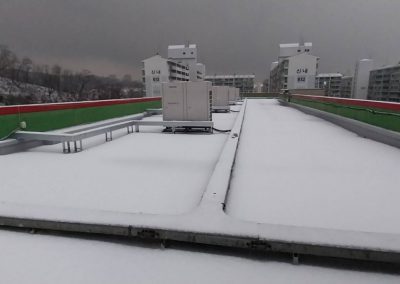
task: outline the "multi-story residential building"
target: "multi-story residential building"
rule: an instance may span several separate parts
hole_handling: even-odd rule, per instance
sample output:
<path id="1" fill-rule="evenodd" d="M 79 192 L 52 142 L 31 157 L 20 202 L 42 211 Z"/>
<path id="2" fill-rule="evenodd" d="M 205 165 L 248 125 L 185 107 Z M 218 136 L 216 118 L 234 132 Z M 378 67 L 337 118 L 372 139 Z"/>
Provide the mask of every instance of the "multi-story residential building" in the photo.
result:
<path id="1" fill-rule="evenodd" d="M 352 98 L 357 99 L 362 99 L 367 100 L 370 73 L 373 68 L 374 64 L 373 60 L 369 59 L 362 59 L 356 63 L 356 67 L 353 82 L 352 94 Z"/>
<path id="2" fill-rule="evenodd" d="M 344 76 L 343 78 L 342 76 L 340 91 L 341 97 L 346 98 L 350 98 L 352 97 L 352 93 L 353 77 L 351 76 Z"/>
<path id="3" fill-rule="evenodd" d="M 201 63 L 197 63 L 196 66 L 196 77 L 198 81 L 204 81 L 206 74 L 206 69 L 205 65 Z"/>
<path id="4" fill-rule="evenodd" d="M 209 81 L 215 86 L 227 86 L 239 88 L 241 93 L 251 93 L 254 91 L 254 87 L 255 75 L 238 75 L 234 74 L 236 75 L 220 75 L 206 76 L 204 80 Z"/>
<path id="5" fill-rule="evenodd" d="M 400 102 L 400 62 L 398 65 L 390 66 L 385 67 L 373 70 L 370 73 L 368 92 L 368 99 L 373 100 Z"/>
<path id="6" fill-rule="evenodd" d="M 180 81 L 203 81 L 205 76 L 206 70 L 205 65 L 197 62 L 197 45 L 191 44 L 187 46 L 183 45 L 173 45 L 168 47 L 168 60 L 158 55 L 154 56 L 142 61 L 143 66 L 142 71 L 143 82 L 146 87 L 146 96 L 148 97 L 161 96 L 161 83 L 165 82 Z"/>
<path id="7" fill-rule="evenodd" d="M 168 59 L 188 66 L 189 68 L 189 73 L 190 81 L 200 81 L 204 80 L 205 74 L 205 65 L 197 62 L 197 46 L 194 44 L 189 44 L 188 46 L 184 45 L 172 45 L 168 47 Z"/>
<path id="8" fill-rule="evenodd" d="M 157 55 L 142 61 L 142 74 L 143 82 L 146 87 L 146 97 L 152 97 L 161 96 L 161 84 L 165 82 L 178 81 L 189 81 L 189 67 L 180 63 L 163 58 L 159 55 Z"/>
<path id="9" fill-rule="evenodd" d="M 280 44 L 280 53 L 277 62 L 272 63 L 270 75 L 270 92 L 278 92 L 284 89 L 296 90 L 299 89 L 315 89 L 315 80 L 318 70 L 319 62 L 319 58 L 310 54 L 312 50 L 312 43 L 305 43 L 303 44 L 296 43 L 292 44 Z"/>
<path id="10" fill-rule="evenodd" d="M 340 73 L 321 73 L 316 76 L 316 83 L 315 88 L 324 90 L 326 96 L 336 97 L 340 97 L 341 95 L 341 86 L 343 75 Z"/>

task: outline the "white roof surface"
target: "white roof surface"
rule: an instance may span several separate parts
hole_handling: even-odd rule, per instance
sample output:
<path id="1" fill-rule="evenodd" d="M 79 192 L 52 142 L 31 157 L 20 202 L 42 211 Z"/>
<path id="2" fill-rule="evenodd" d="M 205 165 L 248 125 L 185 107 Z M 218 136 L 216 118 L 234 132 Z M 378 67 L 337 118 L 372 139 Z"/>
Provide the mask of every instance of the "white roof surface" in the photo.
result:
<path id="1" fill-rule="evenodd" d="M 29 283 L 34 284 L 81 284 L 138 283 L 144 284 L 151 283 L 172 283 L 176 284 L 199 283 L 219 284 L 224 283 L 262 283 L 271 282 L 275 284 L 300 283 L 314 284 L 359 283 L 367 284 L 378 283 L 398 284 L 398 276 L 386 274 L 372 273 L 302 265 L 297 266 L 287 263 L 256 258 L 244 258 L 210 250 L 204 252 L 180 248 L 163 250 L 158 246 L 149 244 L 144 246 L 135 243 L 101 240 L 97 241 L 88 239 L 67 238 L 58 236 L 35 235 L 5 231 L 0 231 L 0 253 L 1 282 L 9 284 Z"/>
<path id="2" fill-rule="evenodd" d="M 175 134 L 162 133 L 163 127 L 141 127 L 141 132 L 126 136 L 126 129 L 115 133 L 113 142 L 104 143 L 104 136 L 100 136 L 84 141 L 84 151 L 78 154 L 64 155 L 60 145 L 38 147 L 27 152 L 1 156 L 0 177 L 4 186 L 0 198 L 0 202 L 14 204 L 25 204 L 122 212 L 157 214 L 178 214 L 188 212 L 199 202 L 228 134 L 201 135 L 197 134 Z M 236 113 L 214 115 L 217 128 L 226 129 L 232 127 Z M 149 119 L 161 120 L 160 115 Z"/>
<path id="3" fill-rule="evenodd" d="M 281 106 L 274 100 L 250 100 L 241 138 L 228 201 L 228 212 L 231 216 L 244 220 L 266 223 L 356 231 L 400 234 L 400 228 L 398 224 L 400 192 L 398 188 L 400 177 L 398 173 L 400 162 L 400 153 L 399 149 L 366 139 L 326 121 L 290 108 Z"/>
<path id="4" fill-rule="evenodd" d="M 227 207 L 229 215 L 239 219 L 267 223 L 380 232 L 400 233 L 397 223 L 399 192 L 396 187 L 400 181 L 397 172 L 400 154 L 397 149 L 364 139 L 322 120 L 280 105 L 274 100 L 249 100 Z M 11 203 L 25 204 L 76 208 L 79 215 L 80 208 L 109 211 L 173 215 L 190 211 L 198 204 L 228 134 L 205 134 L 161 134 L 161 127 L 142 127 L 140 132 L 128 136 L 120 132 L 111 143 L 104 143 L 104 137 L 91 139 L 82 153 L 62 155 L 60 145 L 40 147 L 26 152 L 0 157 L 0 177 L 3 186 L 0 190 L 0 203 L 4 205 Z M 0 264 L 3 283 L 117 283 L 130 281 L 140 283 L 279 283 L 399 283 L 397 275 L 304 265 L 297 266 L 271 259 L 235 256 L 219 251 L 189 249 L 182 247 L 163 250 L 156 246 L 131 243 L 37 235 L 0 230 Z M 236 113 L 214 115 L 217 129 L 231 129 Z"/>

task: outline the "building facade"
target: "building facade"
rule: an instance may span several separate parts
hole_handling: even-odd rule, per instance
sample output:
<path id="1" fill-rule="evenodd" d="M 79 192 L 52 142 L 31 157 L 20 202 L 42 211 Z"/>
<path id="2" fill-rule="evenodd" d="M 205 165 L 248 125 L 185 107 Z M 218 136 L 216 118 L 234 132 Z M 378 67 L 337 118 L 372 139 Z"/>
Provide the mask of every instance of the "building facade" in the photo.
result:
<path id="1" fill-rule="evenodd" d="M 184 45 L 172 45 L 168 47 L 168 59 L 187 66 L 189 67 L 189 73 L 190 81 L 200 81 L 204 80 L 205 74 L 205 65 L 197 62 L 197 46 L 194 44 L 189 44 L 188 46 Z"/>
<path id="2" fill-rule="evenodd" d="M 206 76 L 204 80 L 212 82 L 213 86 L 225 86 L 234 87 L 240 89 L 241 94 L 242 93 L 251 93 L 254 91 L 255 75 L 215 75 L 211 76 Z"/>
<path id="3" fill-rule="evenodd" d="M 146 87 L 146 97 L 152 97 L 161 96 L 161 83 L 180 81 L 204 81 L 206 70 L 205 65 L 197 62 L 197 46 L 193 44 L 189 44 L 188 46 L 182 45 L 172 45 L 168 47 L 168 59 L 162 57 L 158 55 L 151 57 L 142 61 L 142 80 Z"/>
<path id="4" fill-rule="evenodd" d="M 341 87 L 343 75 L 339 73 L 323 73 L 316 75 L 316 83 L 315 88 L 324 90 L 326 96 L 337 97 L 341 97 Z"/>
<path id="5" fill-rule="evenodd" d="M 368 99 L 372 100 L 387 101 L 396 102 L 400 102 L 400 64 L 396 65 L 390 66 L 373 70 L 370 73 L 368 92 Z"/>
<path id="6" fill-rule="evenodd" d="M 160 55 L 157 55 L 142 61 L 142 79 L 144 84 L 146 88 L 146 97 L 156 97 L 161 96 L 161 84 L 166 82 L 179 81 L 189 81 L 189 67 L 180 63 L 175 62 L 161 57 Z"/>
<path id="7" fill-rule="evenodd" d="M 369 83 L 370 73 L 374 66 L 374 64 L 373 60 L 369 59 L 364 59 L 357 62 L 356 65 L 353 83 L 352 94 L 352 98 L 357 99 L 361 99 L 366 100 L 368 95 L 368 89 Z"/>
<path id="8" fill-rule="evenodd" d="M 319 58 L 310 54 L 312 50 L 312 43 L 305 43 L 303 44 L 296 43 L 292 44 L 280 44 L 280 53 L 278 59 L 278 61 L 271 64 L 270 79 L 270 92 L 279 92 L 283 89 L 295 90 L 304 89 L 315 89 L 316 77 L 318 72 Z"/>
<path id="9" fill-rule="evenodd" d="M 342 76 L 340 91 L 341 97 L 346 98 L 350 98 L 352 97 L 352 93 L 353 77 L 351 76 L 344 76 L 343 78 Z"/>

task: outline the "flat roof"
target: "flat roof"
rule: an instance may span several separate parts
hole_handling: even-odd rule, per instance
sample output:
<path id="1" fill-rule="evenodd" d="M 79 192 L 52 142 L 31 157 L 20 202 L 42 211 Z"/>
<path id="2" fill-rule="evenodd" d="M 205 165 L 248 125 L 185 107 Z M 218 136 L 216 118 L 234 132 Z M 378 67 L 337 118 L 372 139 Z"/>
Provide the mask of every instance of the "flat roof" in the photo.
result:
<path id="1" fill-rule="evenodd" d="M 400 209 L 396 205 L 400 197 L 396 184 L 400 184 L 400 177 L 397 173 L 400 160 L 400 150 L 359 136 L 327 121 L 310 116 L 292 108 L 281 106 L 276 100 L 248 100 L 246 119 L 243 126 L 243 136 L 240 143 L 228 200 L 227 211 L 232 217 L 260 223 L 281 224 L 305 227 L 313 227 L 355 231 L 400 234 L 400 227 L 396 225 Z"/>
<path id="2" fill-rule="evenodd" d="M 0 202 L 74 208 L 136 213 L 159 214 L 179 214 L 191 211 L 199 201 L 228 134 L 200 135 L 173 135 L 162 132 L 164 127 L 142 127 L 141 133 L 126 136 L 126 129 L 115 132 L 113 141 L 106 144 L 102 135 L 83 141 L 85 150 L 81 153 L 70 155 L 61 154 L 61 145 L 45 146 L 34 148 L 26 152 L 11 155 L 1 156 L 0 177 L 7 191 L 0 197 Z M 226 129 L 232 127 L 236 113 L 214 114 L 215 128 Z M 162 120 L 162 116 L 153 116 L 146 120 Z"/>
<path id="3" fill-rule="evenodd" d="M 397 65 L 389 65 L 378 68 L 374 68 L 373 70 L 370 71 L 382 70 L 396 68 L 400 68 L 400 64 L 395 64 Z"/>
<path id="4" fill-rule="evenodd" d="M 365 233 L 388 233 L 390 242 L 399 239 L 400 229 L 397 224 L 400 177 L 397 173 L 400 151 L 395 148 L 363 138 L 328 122 L 281 105 L 277 100 L 258 99 L 248 101 L 228 196 L 225 204 L 227 215 L 218 217 L 239 220 L 241 225 L 255 224 L 257 228 L 264 224 L 338 230 Z M 0 198 L 3 213 L 11 207 L 24 216 L 32 205 L 48 218 L 57 218 L 56 209 L 71 209 L 77 219 L 91 219 L 112 224 L 111 219 L 101 219 L 109 213 L 123 217 L 120 222 L 132 225 L 136 215 L 146 215 L 148 221 L 168 215 L 173 224 L 177 223 L 176 215 L 186 218 L 189 213 L 195 213 L 226 142 L 236 138 L 225 132 L 175 134 L 163 133 L 162 126 L 141 127 L 141 132 L 128 135 L 123 131 L 115 132 L 113 141 L 106 143 L 103 136 L 84 140 L 84 152 L 68 155 L 61 154 L 61 145 L 47 145 L 27 151 L 0 157 L 0 178 L 3 182 Z M 208 283 L 239 282 L 265 283 L 265 278 L 279 284 L 301 280 L 307 283 L 377 283 L 398 283 L 398 276 L 374 271 L 345 270 L 338 267 L 317 267 L 318 263 L 296 266 L 274 259 L 246 258 L 242 255 L 210 248 L 203 250 L 182 245 L 163 250 L 159 245 L 106 239 L 82 239 L 48 235 L 30 234 L 0 230 L 0 264 L 5 268 L 1 278 L 7 283 L 21 283 L 20 272 L 24 266 L 24 276 L 32 283 L 69 283 L 73 282 L 96 283 L 121 282 L 131 278 L 140 283 L 168 282 L 173 283 L 204 282 Z M 213 114 L 216 129 L 231 130 L 237 116 L 239 105 L 231 107 L 234 112 Z M 218 218 L 213 222 L 229 233 L 234 228 L 222 226 Z M 292 231 L 284 226 L 284 237 L 290 240 Z M 300 238 L 315 238 L 315 234 L 306 234 Z M 346 239 L 363 244 L 364 239 Z M 148 120 L 160 120 L 161 116 L 152 116 Z M 334 234 L 329 234 L 330 241 L 338 237 Z"/>
<path id="5" fill-rule="evenodd" d="M 71 238 L 59 236 L 21 233 L 0 230 L 0 262 L 2 269 L 2 282 L 9 284 L 19 284 L 23 282 L 36 283 L 56 283 L 60 284 L 81 283 L 87 284 L 132 282 L 145 284 L 150 283 L 207 283 L 211 284 L 230 283 L 244 283 L 248 282 L 264 284 L 266 279 L 276 284 L 284 284 L 297 282 L 310 284 L 331 283 L 363 283 L 368 284 L 379 283 L 398 284 L 398 275 L 365 272 L 354 270 L 341 270 L 337 268 L 319 267 L 312 264 L 304 264 L 296 266 L 281 261 L 263 260 L 258 257 L 246 258 L 233 255 L 227 252 L 209 249 L 205 251 L 201 251 L 191 248 L 175 246 L 164 250 L 157 244 L 152 243 L 142 244 L 132 241 L 102 239 L 98 240 Z"/>

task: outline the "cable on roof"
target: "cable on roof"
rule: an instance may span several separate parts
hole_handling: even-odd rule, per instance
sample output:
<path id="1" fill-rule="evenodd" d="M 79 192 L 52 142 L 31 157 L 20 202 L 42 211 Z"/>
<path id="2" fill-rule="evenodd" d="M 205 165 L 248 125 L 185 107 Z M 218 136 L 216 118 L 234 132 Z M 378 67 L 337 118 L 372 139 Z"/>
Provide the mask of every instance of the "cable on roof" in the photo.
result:
<path id="1" fill-rule="evenodd" d="M 222 133 L 227 133 L 233 131 L 231 130 L 221 130 L 216 128 L 212 128 L 214 131 Z"/>
<path id="2" fill-rule="evenodd" d="M 8 134 L 5 136 L 0 138 L 0 141 L 6 140 L 7 139 L 11 136 L 16 132 L 21 129 L 19 128 L 21 127 L 17 127 L 17 128 L 13 130 Z"/>

